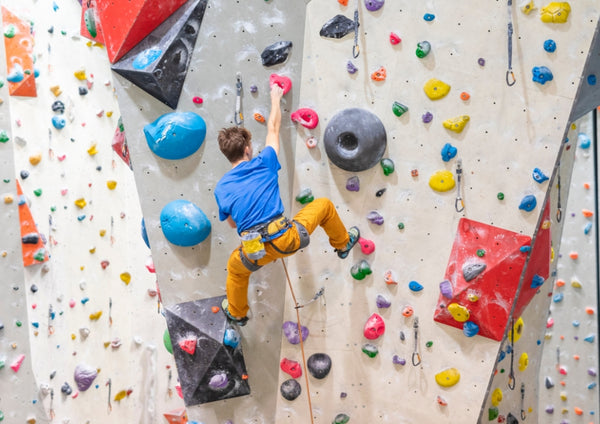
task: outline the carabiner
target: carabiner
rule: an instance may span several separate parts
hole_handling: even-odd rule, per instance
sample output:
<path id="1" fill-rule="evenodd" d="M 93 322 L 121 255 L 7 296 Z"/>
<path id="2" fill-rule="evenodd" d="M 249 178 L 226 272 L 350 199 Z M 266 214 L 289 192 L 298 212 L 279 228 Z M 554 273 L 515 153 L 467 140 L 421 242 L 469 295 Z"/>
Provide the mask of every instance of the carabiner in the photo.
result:
<path id="1" fill-rule="evenodd" d="M 513 71 L 509 69 L 509 70 L 506 71 L 506 82 L 508 86 L 513 86 L 516 82 L 515 76 Z M 512 83 L 509 79 L 509 75 L 510 75 L 512 79 Z"/>

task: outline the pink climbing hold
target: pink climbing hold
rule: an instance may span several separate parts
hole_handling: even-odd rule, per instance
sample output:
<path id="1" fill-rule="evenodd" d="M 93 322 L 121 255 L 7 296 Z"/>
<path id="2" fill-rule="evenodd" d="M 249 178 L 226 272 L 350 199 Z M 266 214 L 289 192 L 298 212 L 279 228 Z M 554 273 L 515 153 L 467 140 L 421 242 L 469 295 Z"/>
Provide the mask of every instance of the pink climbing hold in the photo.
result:
<path id="1" fill-rule="evenodd" d="M 283 95 L 287 94 L 290 90 L 292 86 L 292 81 L 288 77 L 277 75 L 279 74 L 271 74 L 270 76 L 269 85 L 271 86 L 274 84 L 276 84 L 283 89 Z"/>
<path id="2" fill-rule="evenodd" d="M 296 361 L 291 360 L 284 357 L 280 362 L 280 366 L 281 370 L 288 374 L 293 378 L 299 378 L 302 374 L 302 370 L 300 364 Z"/>
<path id="3" fill-rule="evenodd" d="M 18 372 L 25 358 L 25 356 L 26 355 L 22 354 L 17 357 L 17 358 L 10 366 L 10 367 L 15 373 Z"/>
<path id="4" fill-rule="evenodd" d="M 359 238 L 358 243 L 360 244 L 362 253 L 366 255 L 372 254 L 375 249 L 375 245 L 373 241 L 360 237 Z"/>
<path id="5" fill-rule="evenodd" d="M 182 350 L 190 354 L 190 355 L 194 355 L 196 348 L 197 338 L 195 337 L 187 337 L 189 338 L 179 341 L 179 345 Z"/>
<path id="6" fill-rule="evenodd" d="M 317 112 L 310 108 L 300 108 L 294 112 L 290 116 L 291 120 L 300 124 L 308 129 L 314 129 L 318 125 L 319 121 Z"/>
<path id="7" fill-rule="evenodd" d="M 378 313 L 373 313 L 369 318 L 365 324 L 364 329 L 364 335 L 366 339 L 372 340 L 376 339 L 382 335 L 385 331 L 385 324 L 383 319 Z"/>
<path id="8" fill-rule="evenodd" d="M 389 38 L 390 42 L 392 45 L 396 45 L 400 43 L 401 42 L 401 38 L 396 34 L 397 33 L 391 32 Z"/>

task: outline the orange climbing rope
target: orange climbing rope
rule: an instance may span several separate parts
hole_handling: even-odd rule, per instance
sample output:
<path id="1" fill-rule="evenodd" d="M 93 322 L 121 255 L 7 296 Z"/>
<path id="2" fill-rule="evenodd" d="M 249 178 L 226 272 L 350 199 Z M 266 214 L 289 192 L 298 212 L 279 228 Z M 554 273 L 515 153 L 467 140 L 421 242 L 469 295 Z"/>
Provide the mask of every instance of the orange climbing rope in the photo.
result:
<path id="1" fill-rule="evenodd" d="M 310 391 L 305 354 L 303 343 L 302 330 L 300 318 L 299 310 L 301 306 L 298 302 L 295 295 L 288 272 L 287 268 L 282 257 L 281 262 L 283 266 L 286 277 L 295 306 L 297 317 L 297 323 L 302 357 L 306 387 L 308 402 L 309 410 L 310 412 L 311 424 L 314 424 L 313 412 L 311 400 Z"/>

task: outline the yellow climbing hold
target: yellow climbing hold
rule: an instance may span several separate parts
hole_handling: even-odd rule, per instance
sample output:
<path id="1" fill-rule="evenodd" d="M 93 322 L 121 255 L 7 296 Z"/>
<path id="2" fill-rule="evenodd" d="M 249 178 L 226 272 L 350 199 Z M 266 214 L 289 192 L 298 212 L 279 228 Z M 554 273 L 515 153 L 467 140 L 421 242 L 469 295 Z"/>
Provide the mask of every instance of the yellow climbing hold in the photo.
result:
<path id="1" fill-rule="evenodd" d="M 41 162 L 42 156 L 39 152 L 38 154 L 30 156 L 29 159 L 30 164 L 35 166 Z"/>
<path id="2" fill-rule="evenodd" d="M 520 357 L 518 363 L 518 367 L 519 371 L 523 371 L 527 368 L 528 364 L 528 354 L 525 352 L 523 352 Z"/>
<path id="3" fill-rule="evenodd" d="M 542 22 L 547 23 L 566 23 L 571 9 L 569 2 L 550 2 L 549 4 L 543 7 L 540 12 Z"/>
<path id="4" fill-rule="evenodd" d="M 509 330 L 508 335 L 508 340 L 510 341 L 517 342 L 520 338 L 522 334 L 524 326 L 524 322 L 522 318 L 520 316 L 519 318 L 514 324 L 513 329 Z"/>
<path id="5" fill-rule="evenodd" d="M 455 368 L 448 368 L 443 370 L 435 375 L 435 379 L 438 385 L 445 387 L 450 387 L 455 385 L 460 379 L 460 372 Z"/>
<path id="6" fill-rule="evenodd" d="M 478 292 L 476 292 L 472 291 L 474 292 L 469 292 L 467 295 L 467 299 L 471 302 L 477 302 L 480 298 L 480 296 Z"/>
<path id="7" fill-rule="evenodd" d="M 10 204 L 12 203 L 14 199 L 12 195 L 5 195 L 4 199 L 4 203 L 6 204 Z"/>
<path id="8" fill-rule="evenodd" d="M 104 347 L 106 348 L 111 345 L 110 341 L 106 342 L 103 342 Z"/>
<path id="9" fill-rule="evenodd" d="M 82 69 L 74 72 L 74 76 L 79 80 L 86 80 L 87 78 L 85 70 Z"/>
<path id="10" fill-rule="evenodd" d="M 107 111 L 106 114 L 107 117 L 111 117 L 113 115 L 113 111 Z"/>
<path id="11" fill-rule="evenodd" d="M 562 401 L 566 401 L 567 400 L 567 396 L 566 392 L 562 391 L 560 394 L 560 397 Z"/>
<path id="12" fill-rule="evenodd" d="M 108 189 L 113 190 L 116 188 L 117 184 L 117 182 L 113 180 L 110 180 L 106 182 Z"/>
<path id="13" fill-rule="evenodd" d="M 492 393 L 491 398 L 491 402 L 493 406 L 498 406 L 502 400 L 503 398 L 503 393 L 501 389 L 500 388 L 496 388 Z"/>
<path id="14" fill-rule="evenodd" d="M 95 245 L 94 247 L 90 248 L 89 251 L 91 254 L 94 254 L 96 250 L 96 249 Z"/>
<path id="15" fill-rule="evenodd" d="M 572 280 L 571 282 L 571 286 L 574 288 L 581 288 L 582 286 L 582 285 L 579 281 L 575 280 Z"/>
<path id="16" fill-rule="evenodd" d="M 462 115 L 457 117 L 446 119 L 448 120 L 443 121 L 443 126 L 447 129 L 459 133 L 463 130 L 470 118 L 468 115 Z"/>
<path id="17" fill-rule="evenodd" d="M 526 14 L 528 14 L 533 10 L 535 9 L 535 5 L 533 0 L 530 0 L 529 2 L 525 4 L 521 7 L 521 11 Z"/>
<path id="18" fill-rule="evenodd" d="M 114 399 L 115 401 L 119 401 L 123 399 L 127 396 L 127 391 L 125 390 L 121 390 L 115 395 Z"/>
<path id="19" fill-rule="evenodd" d="M 97 312 L 90 314 L 89 317 L 90 320 L 98 320 L 102 314 L 102 311 L 97 311 Z"/>
<path id="20" fill-rule="evenodd" d="M 98 153 L 97 147 L 98 146 L 94 143 L 87 151 L 90 156 L 92 156 Z"/>
<path id="21" fill-rule="evenodd" d="M 81 209 L 83 209 L 87 204 L 86 200 L 84 198 L 80 198 L 76 200 L 75 199 L 74 204 L 77 206 Z"/>
<path id="22" fill-rule="evenodd" d="M 449 93 L 451 86 L 440 80 L 433 78 L 426 82 L 423 88 L 427 96 L 432 100 L 436 100 L 440 99 L 444 97 Z"/>
<path id="23" fill-rule="evenodd" d="M 544 220 L 542 224 L 541 228 L 547 230 L 545 229 L 549 229 L 551 226 L 551 221 L 549 220 Z"/>
<path id="24" fill-rule="evenodd" d="M 551 247 L 551 259 L 550 257 L 551 262 L 554 262 L 555 257 L 555 253 L 553 247 Z"/>
<path id="25" fill-rule="evenodd" d="M 105 229 L 101 229 L 99 232 L 100 237 L 104 237 L 106 233 L 106 230 Z"/>
<path id="26" fill-rule="evenodd" d="M 455 320 L 459 322 L 463 322 L 467 321 L 470 317 L 470 313 L 468 309 L 465 307 L 459 304 L 455 303 L 451 303 L 447 308 L 450 313 Z"/>
<path id="27" fill-rule="evenodd" d="M 440 192 L 444 192 L 453 189 L 455 186 L 455 181 L 452 172 L 445 170 L 441 170 L 434 173 L 430 178 L 429 182 L 429 186 L 434 190 Z"/>
<path id="28" fill-rule="evenodd" d="M 50 91 L 54 94 L 55 97 L 58 97 L 61 93 L 62 95 L 62 91 L 59 85 L 55 85 L 55 86 L 50 87 Z"/>
<path id="29" fill-rule="evenodd" d="M 122 273 L 120 275 L 121 280 L 127 285 L 130 283 L 131 279 L 131 277 L 130 273 L 126 272 Z"/>
<path id="30" fill-rule="evenodd" d="M 71 339 L 74 340 L 76 339 L 76 335 L 73 333 L 71 333 Z"/>

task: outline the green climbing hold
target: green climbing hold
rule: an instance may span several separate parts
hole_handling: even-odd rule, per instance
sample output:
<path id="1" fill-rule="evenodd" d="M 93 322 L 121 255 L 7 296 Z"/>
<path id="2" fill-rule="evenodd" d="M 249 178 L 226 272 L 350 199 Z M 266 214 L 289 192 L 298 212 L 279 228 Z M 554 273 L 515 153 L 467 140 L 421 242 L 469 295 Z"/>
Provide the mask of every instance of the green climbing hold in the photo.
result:
<path id="1" fill-rule="evenodd" d="M 307 189 L 304 189 L 297 195 L 295 199 L 301 204 L 303 205 L 311 202 L 315 199 L 310 188 L 305 188 Z"/>
<path id="2" fill-rule="evenodd" d="M 397 116 L 399 117 L 403 115 L 404 113 L 408 111 L 409 108 L 406 106 L 396 101 L 394 101 L 392 108 L 393 113 Z"/>
<path id="3" fill-rule="evenodd" d="M 387 158 L 383 158 L 380 162 L 384 175 L 387 176 L 393 173 L 395 169 L 395 167 L 394 163 L 391 159 Z"/>
<path id="4" fill-rule="evenodd" d="M 357 280 L 361 280 L 363 279 L 368 275 L 372 273 L 372 271 L 369 264 L 366 260 L 363 259 L 358 263 L 351 267 L 351 274 L 353 278 Z"/>
<path id="5" fill-rule="evenodd" d="M 417 43 L 416 56 L 419 58 L 423 58 L 427 56 L 430 52 L 431 48 L 431 44 L 427 41 L 424 41 Z"/>
<path id="6" fill-rule="evenodd" d="M 399 228 L 397 229 L 403 230 L 405 228 L 405 224 L 403 222 L 399 222 L 401 223 L 398 223 L 397 227 Z"/>
<path id="7" fill-rule="evenodd" d="M 10 140 L 9 139 L 7 132 L 4 130 L 0 130 L 0 141 L 1 143 L 5 143 Z"/>
<path id="8" fill-rule="evenodd" d="M 369 343 L 367 343 L 362 346 L 362 352 L 364 353 L 371 358 L 374 358 L 379 352 L 377 346 L 374 345 Z"/>
<path id="9" fill-rule="evenodd" d="M 494 420 L 498 417 L 499 413 L 499 411 L 497 407 L 490 407 L 488 411 L 488 420 L 490 421 Z"/>
<path id="10" fill-rule="evenodd" d="M 426 343 L 426 347 L 429 348 L 433 346 L 433 341 L 427 341 Z"/>
<path id="11" fill-rule="evenodd" d="M 55 212 L 57 210 L 56 206 L 51 206 L 50 208 L 51 212 Z"/>
<path id="12" fill-rule="evenodd" d="M 503 200 L 504 198 L 504 193 L 500 192 L 497 195 L 497 199 L 499 200 Z"/>
<path id="13" fill-rule="evenodd" d="M 0 412 L 0 421 L 3 421 L 4 417 L 4 414 L 1 410 Z"/>
<path id="14" fill-rule="evenodd" d="M 40 188 L 34 190 L 34 192 L 35 196 L 40 197 L 42 194 L 42 189 L 38 189 Z"/>
<path id="15" fill-rule="evenodd" d="M 46 254 L 46 252 L 44 248 L 41 248 L 37 250 L 33 256 L 33 259 L 40 262 L 43 262 L 45 258 Z"/>
<path id="16" fill-rule="evenodd" d="M 4 32 L 4 36 L 7 38 L 14 38 L 17 32 L 17 28 L 15 27 L 16 26 L 11 24 L 7 26 Z"/>
<path id="17" fill-rule="evenodd" d="M 88 31 L 94 39 L 97 35 L 96 23 L 95 21 L 94 10 L 93 8 L 89 8 L 85 11 L 84 18 L 85 23 Z"/>
<path id="18" fill-rule="evenodd" d="M 478 249 L 476 253 L 478 257 L 481 257 L 485 256 L 485 252 L 486 253 L 484 249 Z"/>
<path id="19" fill-rule="evenodd" d="M 4 368 L 5 364 L 5 361 L 1 360 L 0 361 L 0 369 Z"/>
<path id="20" fill-rule="evenodd" d="M 10 179 L 4 179 L 3 182 L 6 183 L 10 183 Z"/>
<path id="21" fill-rule="evenodd" d="M 21 327 L 22 326 L 22 322 L 19 320 L 18 319 L 15 323 L 15 324 L 17 327 Z"/>
<path id="22" fill-rule="evenodd" d="M 166 349 L 169 353 L 173 354 L 173 351 L 171 339 L 167 328 L 164 332 L 163 335 L 163 342 Z"/>
<path id="23" fill-rule="evenodd" d="M 333 421 L 332 424 L 345 424 L 349 422 L 350 418 L 347 414 L 341 413 L 337 415 L 336 416 Z"/>

